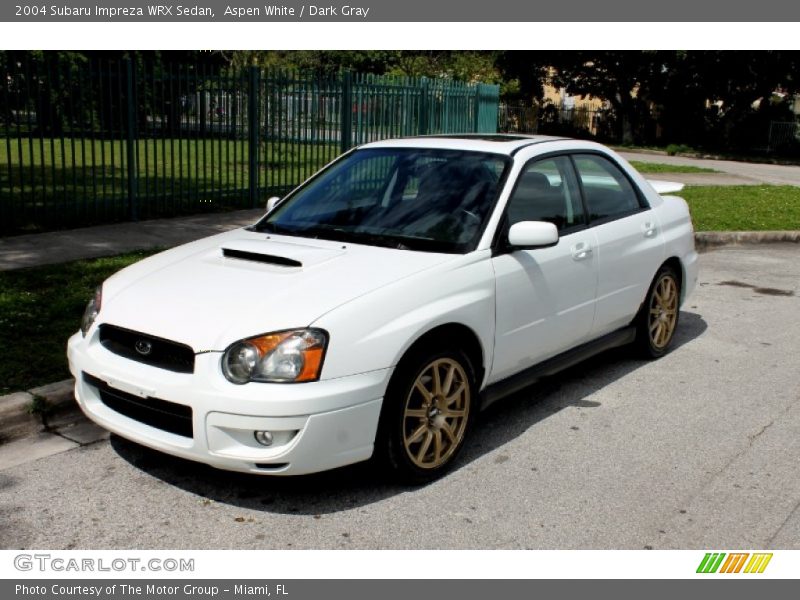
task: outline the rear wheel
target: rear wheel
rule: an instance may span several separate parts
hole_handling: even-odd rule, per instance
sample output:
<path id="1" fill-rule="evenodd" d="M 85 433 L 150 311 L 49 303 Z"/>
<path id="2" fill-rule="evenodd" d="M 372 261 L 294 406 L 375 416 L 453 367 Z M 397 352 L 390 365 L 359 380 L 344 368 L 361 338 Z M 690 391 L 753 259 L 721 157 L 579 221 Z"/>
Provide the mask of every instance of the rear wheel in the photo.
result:
<path id="1" fill-rule="evenodd" d="M 475 379 L 472 365 L 464 353 L 458 350 L 445 350 L 438 352 L 416 354 L 399 365 L 387 392 L 377 441 L 379 453 L 391 469 L 404 481 L 419 484 L 435 479 L 447 470 L 464 444 L 475 413 Z"/>
<path id="2" fill-rule="evenodd" d="M 680 287 L 680 281 L 674 269 L 670 266 L 665 265 L 659 270 L 649 290 L 645 302 L 637 319 L 637 344 L 640 350 L 647 358 L 658 358 L 667 352 L 672 341 L 679 321 Z"/>

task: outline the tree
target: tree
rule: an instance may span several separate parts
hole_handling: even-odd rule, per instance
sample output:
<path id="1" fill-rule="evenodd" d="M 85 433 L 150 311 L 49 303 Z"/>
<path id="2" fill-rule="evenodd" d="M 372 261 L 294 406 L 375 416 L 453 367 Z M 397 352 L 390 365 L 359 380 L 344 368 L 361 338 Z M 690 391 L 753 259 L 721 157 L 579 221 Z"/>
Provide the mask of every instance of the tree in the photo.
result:
<path id="1" fill-rule="evenodd" d="M 645 117 L 649 112 L 648 102 L 652 87 L 658 80 L 663 70 L 664 54 L 654 51 L 572 51 L 552 53 L 552 62 L 555 69 L 553 83 L 571 95 L 596 97 L 608 101 L 613 109 L 619 125 L 622 143 L 629 144 L 641 140 Z"/>
<path id="2" fill-rule="evenodd" d="M 502 83 L 502 73 L 495 65 L 498 52 L 448 51 L 388 51 L 380 50 L 358 51 L 315 51 L 238 51 L 221 53 L 233 68 L 255 65 L 260 67 L 289 69 L 324 74 L 337 73 L 344 70 L 381 75 L 386 74 L 402 76 L 438 78 L 446 77 L 469 82 Z"/>
<path id="3" fill-rule="evenodd" d="M 655 141 L 657 129 L 661 142 L 679 142 L 702 146 L 733 147 L 754 147 L 757 135 L 765 134 L 771 117 L 786 110 L 786 104 L 772 101 L 774 91 L 782 90 L 790 99 L 799 87 L 795 74 L 800 64 L 800 53 L 792 51 L 583 51 L 549 53 L 550 63 L 555 69 L 554 84 L 571 94 L 594 96 L 609 102 L 619 123 L 619 134 L 623 143 Z"/>
<path id="4" fill-rule="evenodd" d="M 506 51 L 498 54 L 496 61 L 497 66 L 501 73 L 505 84 L 501 90 L 503 97 L 507 100 L 519 100 L 528 105 L 543 98 L 543 86 L 553 62 L 553 53 L 542 51 Z"/>
<path id="5" fill-rule="evenodd" d="M 716 147 L 751 147 L 760 144 L 757 137 L 766 135 L 770 120 L 793 119 L 788 107 L 799 87 L 795 74 L 800 66 L 800 53 L 791 51 L 697 51 L 693 52 L 673 52 L 665 64 L 658 86 L 652 86 L 651 95 L 658 108 L 659 118 L 667 140 Z M 778 91 L 782 92 L 782 97 L 773 95 Z"/>

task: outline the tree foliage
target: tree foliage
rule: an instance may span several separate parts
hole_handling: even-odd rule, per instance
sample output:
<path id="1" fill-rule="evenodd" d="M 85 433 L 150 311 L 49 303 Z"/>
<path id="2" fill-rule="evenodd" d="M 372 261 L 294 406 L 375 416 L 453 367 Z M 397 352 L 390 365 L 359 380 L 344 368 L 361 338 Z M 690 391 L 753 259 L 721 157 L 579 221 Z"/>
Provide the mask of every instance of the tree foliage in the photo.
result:
<path id="1" fill-rule="evenodd" d="M 678 142 L 702 146 L 739 148 L 759 143 L 754 137 L 758 131 L 765 136 L 770 119 L 794 119 L 788 107 L 798 89 L 797 72 L 800 53 L 792 51 L 585 51 L 550 53 L 551 64 L 555 71 L 553 82 L 573 95 L 599 97 L 610 104 L 617 118 L 620 138 L 626 143 Z"/>

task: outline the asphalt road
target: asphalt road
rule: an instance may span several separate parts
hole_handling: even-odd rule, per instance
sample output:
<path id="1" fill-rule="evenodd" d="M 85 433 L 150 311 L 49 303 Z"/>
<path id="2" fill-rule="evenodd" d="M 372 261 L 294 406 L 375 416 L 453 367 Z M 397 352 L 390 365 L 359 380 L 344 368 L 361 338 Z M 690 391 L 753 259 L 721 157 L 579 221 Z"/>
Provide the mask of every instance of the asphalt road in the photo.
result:
<path id="1" fill-rule="evenodd" d="M 800 548 L 800 372 L 797 355 L 800 348 L 800 247 L 791 245 L 720 249 L 701 256 L 701 284 L 684 308 L 675 350 L 657 362 L 643 362 L 619 350 L 594 359 L 489 409 L 454 472 L 427 487 L 408 489 L 394 486 L 369 468 L 359 466 L 301 479 L 277 479 L 229 474 L 150 452 L 117 437 L 0 471 L 0 546 L 7 548 L 406 548 L 410 549 L 577 548 Z"/>

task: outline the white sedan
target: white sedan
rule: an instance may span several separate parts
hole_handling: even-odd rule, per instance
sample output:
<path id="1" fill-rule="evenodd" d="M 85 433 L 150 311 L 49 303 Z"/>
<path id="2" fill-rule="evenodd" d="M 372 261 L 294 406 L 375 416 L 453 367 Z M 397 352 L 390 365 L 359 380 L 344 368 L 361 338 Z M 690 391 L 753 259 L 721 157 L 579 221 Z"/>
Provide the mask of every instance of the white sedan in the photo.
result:
<path id="1" fill-rule="evenodd" d="M 78 404 L 91 419 L 114 433 L 158 450 L 229 470 L 279 475 L 312 473 L 375 457 L 407 482 L 427 482 L 452 466 L 482 407 L 602 350 L 633 342 L 646 357 L 657 358 L 668 350 L 678 324 L 680 306 L 697 282 L 697 259 L 688 205 L 668 192 L 680 191 L 680 184 L 650 183 L 612 150 L 591 142 L 540 136 L 465 135 L 401 139 L 368 144 L 347 152 L 281 200 L 270 199 L 267 214 L 254 225 L 193 242 L 140 261 L 106 280 L 87 307 L 81 330 L 68 341 L 68 353 Z"/>

